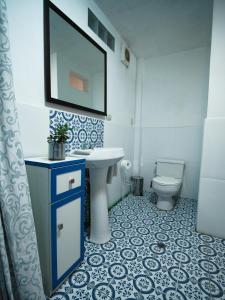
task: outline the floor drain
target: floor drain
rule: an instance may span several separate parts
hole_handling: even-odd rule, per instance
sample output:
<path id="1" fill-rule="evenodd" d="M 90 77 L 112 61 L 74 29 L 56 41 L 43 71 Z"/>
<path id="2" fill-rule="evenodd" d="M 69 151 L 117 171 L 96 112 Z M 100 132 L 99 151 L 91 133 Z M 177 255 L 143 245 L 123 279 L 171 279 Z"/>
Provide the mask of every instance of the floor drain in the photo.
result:
<path id="1" fill-rule="evenodd" d="M 166 246 L 163 242 L 158 242 L 157 244 L 158 248 L 165 250 Z"/>

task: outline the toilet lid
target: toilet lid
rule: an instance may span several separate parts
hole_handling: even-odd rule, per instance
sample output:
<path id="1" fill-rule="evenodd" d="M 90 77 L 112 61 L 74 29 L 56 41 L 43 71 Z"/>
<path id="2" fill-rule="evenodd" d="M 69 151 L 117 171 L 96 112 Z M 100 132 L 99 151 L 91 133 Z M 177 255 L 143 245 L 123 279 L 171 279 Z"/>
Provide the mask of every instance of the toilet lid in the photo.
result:
<path id="1" fill-rule="evenodd" d="M 182 180 L 171 177 L 161 176 L 156 176 L 158 177 L 154 177 L 153 180 L 155 182 L 159 184 L 160 185 L 178 185 L 182 182 L 180 181 Z"/>

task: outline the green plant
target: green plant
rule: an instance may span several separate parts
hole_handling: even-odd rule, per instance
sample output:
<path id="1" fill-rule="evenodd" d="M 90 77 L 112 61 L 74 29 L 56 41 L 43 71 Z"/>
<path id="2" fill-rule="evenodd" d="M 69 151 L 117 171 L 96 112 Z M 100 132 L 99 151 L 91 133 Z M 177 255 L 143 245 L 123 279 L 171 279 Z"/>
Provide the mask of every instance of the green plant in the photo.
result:
<path id="1" fill-rule="evenodd" d="M 51 142 L 58 143 L 65 143 L 69 137 L 67 134 L 69 127 L 67 123 L 65 124 L 58 124 L 55 130 L 54 134 L 50 134 L 49 138 L 48 136 L 47 139 L 48 143 L 53 143 Z"/>

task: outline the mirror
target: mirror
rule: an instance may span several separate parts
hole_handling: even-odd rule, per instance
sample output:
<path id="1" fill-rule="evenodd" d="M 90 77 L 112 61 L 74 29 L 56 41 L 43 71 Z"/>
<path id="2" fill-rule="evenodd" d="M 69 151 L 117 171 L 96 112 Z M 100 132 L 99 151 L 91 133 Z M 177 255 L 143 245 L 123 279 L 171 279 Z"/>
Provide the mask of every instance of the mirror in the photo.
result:
<path id="1" fill-rule="evenodd" d="M 46 4 L 45 9 L 45 80 L 47 101 L 53 103 L 64 105 L 104 115 L 107 115 L 106 108 L 107 101 L 106 98 L 106 68 L 107 58 L 106 51 L 103 49 L 70 19 L 52 3 L 49 1 L 45 1 Z"/>

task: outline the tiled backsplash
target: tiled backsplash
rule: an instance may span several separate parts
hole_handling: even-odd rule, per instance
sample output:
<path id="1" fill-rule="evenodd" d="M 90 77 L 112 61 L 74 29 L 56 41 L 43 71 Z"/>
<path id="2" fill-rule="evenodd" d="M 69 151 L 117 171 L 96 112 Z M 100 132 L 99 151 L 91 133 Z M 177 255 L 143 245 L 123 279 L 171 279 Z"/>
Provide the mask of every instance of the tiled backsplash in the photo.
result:
<path id="1" fill-rule="evenodd" d="M 58 123 L 63 124 L 67 123 L 70 129 L 69 132 L 69 138 L 66 145 L 66 151 L 68 152 L 74 149 L 88 148 L 90 147 L 103 147 L 104 127 L 104 121 L 99 119 L 79 115 L 71 113 L 53 110 L 50 110 L 50 131 L 51 135 L 54 131 L 54 129 Z"/>

